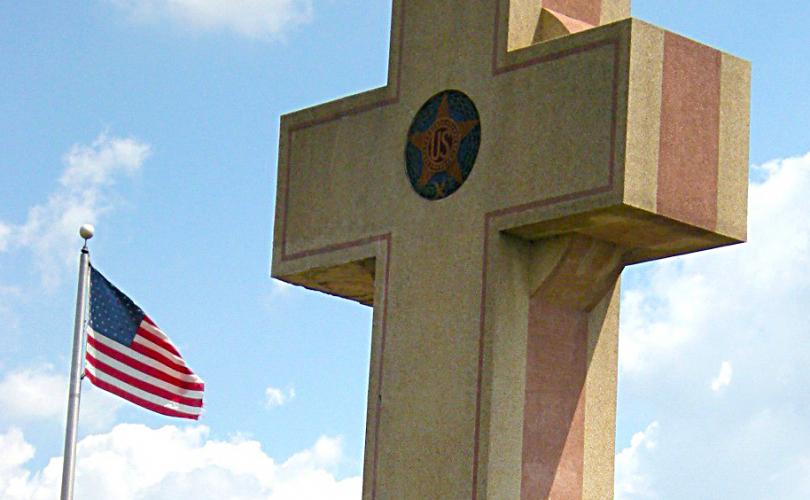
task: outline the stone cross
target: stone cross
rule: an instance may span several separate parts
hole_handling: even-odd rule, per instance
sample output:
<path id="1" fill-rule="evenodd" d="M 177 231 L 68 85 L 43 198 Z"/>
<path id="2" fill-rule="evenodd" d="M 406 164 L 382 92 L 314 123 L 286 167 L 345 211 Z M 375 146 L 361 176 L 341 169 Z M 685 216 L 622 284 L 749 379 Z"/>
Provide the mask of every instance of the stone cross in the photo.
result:
<path id="1" fill-rule="evenodd" d="M 625 265 L 742 242 L 745 238 L 750 67 L 747 62 L 637 20 L 629 19 L 630 0 L 394 0 L 387 86 L 282 116 L 272 270 L 276 278 L 374 306 L 363 486 L 364 499 L 612 498 L 620 273 Z"/>

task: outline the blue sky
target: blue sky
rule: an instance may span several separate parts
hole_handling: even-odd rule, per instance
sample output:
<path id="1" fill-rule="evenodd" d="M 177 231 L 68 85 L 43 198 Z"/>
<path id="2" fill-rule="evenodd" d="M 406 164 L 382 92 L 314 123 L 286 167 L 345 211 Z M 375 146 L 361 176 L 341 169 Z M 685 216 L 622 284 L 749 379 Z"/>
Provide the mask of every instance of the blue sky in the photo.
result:
<path id="1" fill-rule="evenodd" d="M 98 235 L 91 243 L 93 263 L 133 298 L 171 336 L 193 368 L 206 380 L 206 412 L 199 424 L 171 421 L 128 405 L 85 384 L 79 454 L 78 499 L 162 498 L 182 494 L 197 498 L 359 498 L 371 313 L 363 306 L 280 284 L 269 278 L 279 114 L 385 84 L 390 8 L 388 1 L 226 0 L 94 0 L 0 2 L 0 321 L 4 326 L 0 355 L 0 497 L 51 499 L 58 488 L 75 287 L 79 224 L 94 222 Z M 617 443 L 617 498 L 810 498 L 810 346 L 807 322 L 810 188 L 810 35 L 806 28 L 810 5 L 800 0 L 772 6 L 764 2 L 635 0 L 633 15 L 753 61 L 749 244 L 627 269 L 624 276 Z"/>

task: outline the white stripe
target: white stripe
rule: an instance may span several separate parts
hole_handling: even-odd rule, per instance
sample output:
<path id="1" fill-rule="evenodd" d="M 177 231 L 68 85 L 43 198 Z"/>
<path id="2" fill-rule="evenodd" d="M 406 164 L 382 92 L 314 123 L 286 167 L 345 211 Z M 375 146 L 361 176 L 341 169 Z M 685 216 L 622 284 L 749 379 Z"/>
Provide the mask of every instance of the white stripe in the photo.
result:
<path id="1" fill-rule="evenodd" d="M 140 354 L 126 346 L 107 337 L 101 334 L 96 334 L 93 329 L 88 327 L 87 329 L 88 335 L 101 344 L 144 364 L 152 367 L 180 380 L 196 383 L 204 383 L 196 374 L 187 374 L 181 373 L 156 360 Z"/>
<path id="2" fill-rule="evenodd" d="M 141 322 L 140 327 L 154 334 L 170 344 L 176 348 L 167 335 L 163 331 L 144 320 Z"/>
<path id="3" fill-rule="evenodd" d="M 187 405 L 159 396 L 130 385 L 114 376 L 101 371 L 91 365 L 87 365 L 87 372 L 97 379 L 106 382 L 119 388 L 128 393 L 146 400 L 158 405 L 164 407 L 179 411 L 198 414 L 200 413 L 201 408 Z"/>
<path id="4" fill-rule="evenodd" d="M 124 373 L 154 386 L 159 387 L 174 394 L 194 399 L 202 399 L 204 392 L 182 388 L 142 372 L 116 360 L 97 350 L 92 345 L 87 345 L 87 353 L 98 361 L 108 365 Z M 87 364 L 88 369 L 93 368 L 91 364 Z"/>
<path id="5" fill-rule="evenodd" d="M 160 354 L 173 361 L 177 364 L 188 368 L 188 367 L 183 358 L 174 354 L 162 347 L 152 342 L 146 338 L 138 334 L 137 333 L 133 340 L 134 343 L 137 343 L 154 351 Z"/>
<path id="6" fill-rule="evenodd" d="M 102 372 L 95 370 L 89 370 L 93 376 L 100 380 L 116 387 L 130 394 L 162 407 L 194 415 L 201 414 L 202 407 L 197 407 L 189 406 L 160 397 L 147 392 L 132 386 L 114 377 Z M 93 368 L 89 364 L 88 368 Z"/>

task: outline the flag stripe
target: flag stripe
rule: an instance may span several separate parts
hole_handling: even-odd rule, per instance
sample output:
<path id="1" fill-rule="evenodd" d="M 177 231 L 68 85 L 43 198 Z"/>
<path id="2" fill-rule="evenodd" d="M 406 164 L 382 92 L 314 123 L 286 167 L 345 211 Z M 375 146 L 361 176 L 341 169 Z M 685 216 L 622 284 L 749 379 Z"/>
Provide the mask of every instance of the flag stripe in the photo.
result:
<path id="1" fill-rule="evenodd" d="M 113 385 L 98 379 L 87 372 L 88 379 L 95 385 L 100 388 L 117 395 L 133 403 L 153 411 L 169 416 L 197 420 L 200 414 L 185 413 L 160 406 L 133 395 Z"/>
<path id="2" fill-rule="evenodd" d="M 102 372 L 119 379 L 135 387 L 139 388 L 152 394 L 166 399 L 187 405 L 201 407 L 202 405 L 201 393 L 193 390 L 194 395 L 186 394 L 179 394 L 172 390 L 168 390 L 161 386 L 155 385 L 148 382 L 143 378 L 137 378 L 106 363 L 97 359 L 88 352 L 86 358 L 88 363 L 87 368 L 93 370 L 93 372 Z"/>
<path id="3" fill-rule="evenodd" d="M 171 409 L 185 413 L 192 414 L 198 414 L 202 411 L 201 407 L 190 406 L 158 396 L 149 393 L 101 371 L 93 371 L 92 374 L 95 379 L 105 382 L 129 393 L 134 396 L 162 407 Z"/>
<path id="4" fill-rule="evenodd" d="M 158 327 L 146 316 L 144 316 L 141 323 L 140 327 L 146 330 L 163 339 L 167 342 L 171 344 L 171 341 L 165 333 Z"/>
<path id="5" fill-rule="evenodd" d="M 137 334 L 129 348 L 142 355 L 152 359 L 177 372 L 188 375 L 192 375 L 194 373 L 186 367 L 185 364 L 179 364 L 172 359 L 164 355 L 157 350 L 150 347 L 139 341 Z"/>
<path id="6" fill-rule="evenodd" d="M 177 395 L 154 386 L 143 381 L 116 370 L 87 356 L 88 365 L 86 365 L 87 371 L 91 373 L 98 378 L 104 378 L 118 381 L 131 387 L 139 389 L 144 393 L 168 402 L 172 402 L 191 407 L 202 407 L 202 399 L 193 399 Z"/>
<path id="7" fill-rule="evenodd" d="M 97 350 L 88 344 L 87 349 L 87 357 L 92 356 L 95 360 L 131 376 L 141 378 L 151 385 L 162 388 L 175 394 L 180 395 L 185 397 L 201 399 L 203 396 L 203 390 L 189 389 L 184 387 L 180 387 L 170 382 L 152 376 L 139 370 L 133 368 L 113 358 L 112 358 Z"/>
<path id="8" fill-rule="evenodd" d="M 141 337 L 158 346 L 181 359 L 183 359 L 176 347 L 171 342 L 147 329 L 143 323 L 142 323 L 137 332 L 137 336 Z"/>
<path id="9" fill-rule="evenodd" d="M 112 358 L 137 370 L 170 383 L 179 387 L 194 390 L 204 390 L 204 383 L 197 378 L 179 374 L 176 375 L 169 373 L 169 370 L 159 366 L 151 366 L 154 364 L 159 364 L 148 358 L 144 358 L 136 353 L 133 353 L 141 359 L 137 359 L 122 352 L 104 343 L 104 339 L 97 338 L 92 335 L 92 330 L 88 329 L 88 334 L 87 341 L 90 346 Z M 122 345 L 121 349 L 131 350 Z"/>
<path id="10" fill-rule="evenodd" d="M 201 382 L 198 376 L 192 373 L 186 373 L 180 372 L 169 366 L 151 357 L 142 355 L 130 347 L 120 343 L 103 335 L 98 334 L 91 329 L 88 330 L 90 336 L 105 346 L 121 353 L 128 357 L 162 371 L 175 378 L 194 383 Z"/>

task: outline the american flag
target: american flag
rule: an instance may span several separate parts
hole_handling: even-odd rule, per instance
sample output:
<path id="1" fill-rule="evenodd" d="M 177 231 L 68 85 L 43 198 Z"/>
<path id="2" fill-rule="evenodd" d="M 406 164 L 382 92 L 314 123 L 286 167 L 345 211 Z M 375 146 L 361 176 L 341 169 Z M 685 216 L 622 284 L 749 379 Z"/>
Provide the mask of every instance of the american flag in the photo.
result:
<path id="1" fill-rule="evenodd" d="M 166 415 L 179 418 L 198 419 L 203 405 L 204 382 L 189 368 L 177 349 L 162 330 L 128 297 L 108 281 L 100 272 L 91 267 L 90 294 L 90 318 L 87 337 L 85 375 L 94 385 L 147 409 Z"/>

